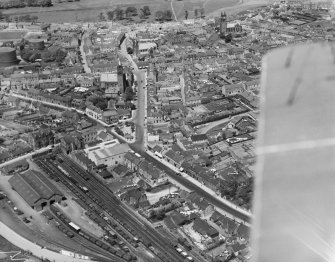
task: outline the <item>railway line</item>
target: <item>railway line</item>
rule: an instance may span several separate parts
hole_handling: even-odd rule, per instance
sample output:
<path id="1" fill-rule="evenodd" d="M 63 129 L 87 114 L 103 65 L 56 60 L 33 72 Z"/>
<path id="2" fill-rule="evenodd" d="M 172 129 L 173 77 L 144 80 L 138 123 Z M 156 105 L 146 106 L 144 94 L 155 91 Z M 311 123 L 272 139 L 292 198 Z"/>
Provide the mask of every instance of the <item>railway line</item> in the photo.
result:
<path id="1" fill-rule="evenodd" d="M 50 162 L 46 160 L 39 160 L 35 160 L 35 161 L 52 179 L 57 178 L 76 195 L 80 197 L 82 195 L 80 191 L 80 189 L 76 188 L 70 183 L 68 179 L 71 178 L 66 175 L 65 175 L 55 166 L 50 164 Z M 127 261 L 136 260 L 136 257 L 131 256 L 127 254 L 123 250 L 119 249 L 116 249 L 112 247 L 103 248 L 105 249 L 104 255 L 105 254 L 107 249 L 109 256 L 110 259 L 106 261 Z M 81 238 L 79 238 L 78 241 L 81 244 L 86 248 L 93 251 L 97 251 L 96 245 L 93 245 L 90 243 L 88 243 Z M 99 224 L 99 226 L 105 227 L 104 226 L 106 225 Z M 94 241 L 90 241 L 94 244 L 95 244 Z M 99 247 L 103 245 L 102 244 L 97 246 Z M 93 208 L 95 207 L 92 204 Z M 90 208 L 90 206 L 86 207 Z"/>
<path id="2" fill-rule="evenodd" d="M 90 250 L 96 253 L 98 252 L 99 256 L 97 255 L 96 255 L 99 260 L 99 261 L 104 262 L 115 261 L 119 261 L 121 260 L 117 257 L 112 255 L 104 249 L 96 246 L 89 242 L 89 239 L 86 238 L 82 235 L 69 231 L 72 230 L 68 228 L 68 222 L 63 219 L 58 215 L 56 214 L 56 210 L 50 207 L 50 211 L 54 218 L 55 222 L 54 222 L 61 231 L 63 231 L 67 232 L 66 235 L 74 239 L 77 243 Z M 70 234 L 68 233 L 71 232 Z"/>
<path id="3" fill-rule="evenodd" d="M 160 235 L 150 226 L 139 220 L 133 216 L 129 216 L 128 212 L 123 205 L 121 201 L 116 198 L 114 194 L 93 175 L 84 170 L 65 155 L 59 155 L 70 170 L 71 168 L 72 170 L 71 174 L 76 175 L 76 179 L 82 179 L 83 176 L 91 176 L 90 180 L 85 182 L 86 187 L 88 187 L 91 194 L 98 199 L 97 203 L 105 203 L 106 205 L 103 209 L 110 215 L 124 228 L 134 234 L 138 235 L 146 247 L 154 246 L 155 250 L 157 247 L 160 252 L 156 254 L 161 260 L 175 262 L 184 260 L 174 248 L 170 240 Z M 107 206 L 107 202 L 111 206 Z M 133 231 L 137 229 L 137 233 Z"/>
<path id="4" fill-rule="evenodd" d="M 150 249 L 163 261 L 177 262 L 184 260 L 178 252 L 174 248 L 170 240 L 156 232 L 153 228 L 133 216 L 129 216 L 128 212 L 123 205 L 120 200 L 117 199 L 113 193 L 94 176 L 83 169 L 66 156 L 60 153 L 57 157 L 57 162 L 49 159 L 37 159 L 36 161 L 50 176 L 57 176 L 60 181 L 66 184 L 73 193 L 83 198 L 79 200 L 85 203 L 85 207 L 105 218 L 114 229 L 116 231 L 120 234 L 127 231 L 127 235 L 123 234 L 124 237 L 131 243 L 129 236 L 138 237 L 145 246 Z M 87 188 L 87 192 L 83 192 L 82 187 Z"/>

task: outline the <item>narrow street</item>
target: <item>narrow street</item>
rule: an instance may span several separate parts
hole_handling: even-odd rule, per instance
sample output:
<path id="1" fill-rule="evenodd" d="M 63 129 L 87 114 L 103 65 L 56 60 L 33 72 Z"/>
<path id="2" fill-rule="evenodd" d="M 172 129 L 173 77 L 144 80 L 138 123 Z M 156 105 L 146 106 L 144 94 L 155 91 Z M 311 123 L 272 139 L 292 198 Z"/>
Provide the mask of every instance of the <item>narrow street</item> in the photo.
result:
<path id="1" fill-rule="evenodd" d="M 83 66 L 86 74 L 87 73 L 91 73 L 91 69 L 89 67 L 87 63 L 86 53 L 84 51 L 84 46 L 86 37 L 88 37 L 85 32 L 82 36 L 80 48 L 81 55 L 83 60 Z"/>
<path id="2" fill-rule="evenodd" d="M 135 123 L 136 129 L 135 139 L 135 143 L 141 150 L 145 150 L 145 145 L 146 129 L 145 125 L 146 107 L 146 94 L 147 90 L 145 86 L 146 82 L 146 74 L 145 70 L 140 70 L 135 62 L 132 58 L 127 52 L 126 49 L 125 41 L 121 45 L 121 54 L 128 59 L 131 63 L 133 67 L 133 73 L 135 76 L 137 83 L 137 102 L 136 115 L 133 121 Z"/>

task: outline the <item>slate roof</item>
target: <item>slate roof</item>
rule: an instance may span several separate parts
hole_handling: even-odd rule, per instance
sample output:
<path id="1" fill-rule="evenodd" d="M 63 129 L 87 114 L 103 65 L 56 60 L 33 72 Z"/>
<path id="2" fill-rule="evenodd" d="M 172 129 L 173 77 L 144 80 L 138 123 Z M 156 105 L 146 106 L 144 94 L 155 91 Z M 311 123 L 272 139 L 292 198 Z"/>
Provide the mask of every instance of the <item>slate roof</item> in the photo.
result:
<path id="1" fill-rule="evenodd" d="M 145 172 L 152 177 L 150 178 L 152 179 L 158 179 L 160 176 L 160 170 L 157 168 L 151 163 L 145 160 L 143 161 L 142 161 L 139 167 L 139 169 L 144 171 Z"/>
<path id="2" fill-rule="evenodd" d="M 175 162 L 179 164 L 181 164 L 183 160 L 183 157 L 177 153 L 176 153 L 172 150 L 170 150 L 166 152 L 165 155 L 167 157 L 171 159 Z"/>
<path id="3" fill-rule="evenodd" d="M 250 233 L 250 228 L 247 226 L 243 224 L 240 224 L 237 230 L 237 234 L 238 236 L 243 238 L 245 239 L 249 239 Z"/>
<path id="4" fill-rule="evenodd" d="M 216 229 L 211 226 L 205 221 L 200 219 L 201 218 L 197 218 L 194 220 L 193 229 L 202 235 L 207 235 L 211 237 L 214 237 L 219 235 L 219 233 Z"/>
<path id="5" fill-rule="evenodd" d="M 32 171 L 28 171 L 22 174 L 17 174 L 10 178 L 9 182 L 11 185 L 29 205 L 32 206 L 42 199 L 46 200 L 50 200 L 53 196 L 58 195 L 62 196 L 62 194 L 42 173 Z"/>
<path id="6" fill-rule="evenodd" d="M 124 159 L 128 160 L 129 161 L 135 165 L 139 165 L 140 163 L 143 159 L 139 157 L 137 157 L 134 153 L 128 152 L 124 155 Z"/>
<path id="7" fill-rule="evenodd" d="M 191 136 L 191 140 L 194 142 L 199 141 L 203 141 L 207 140 L 207 135 L 205 134 L 196 134 L 198 135 L 193 135 Z"/>

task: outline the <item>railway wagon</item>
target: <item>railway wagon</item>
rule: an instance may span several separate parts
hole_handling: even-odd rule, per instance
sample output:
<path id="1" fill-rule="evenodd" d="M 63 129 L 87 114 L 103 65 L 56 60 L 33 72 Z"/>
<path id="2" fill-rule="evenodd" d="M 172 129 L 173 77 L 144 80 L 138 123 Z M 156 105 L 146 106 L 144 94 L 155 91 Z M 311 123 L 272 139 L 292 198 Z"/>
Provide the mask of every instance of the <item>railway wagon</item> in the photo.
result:
<path id="1" fill-rule="evenodd" d="M 73 223 L 74 222 L 69 222 L 68 225 L 77 232 L 81 231 L 80 230 L 80 227 Z"/>

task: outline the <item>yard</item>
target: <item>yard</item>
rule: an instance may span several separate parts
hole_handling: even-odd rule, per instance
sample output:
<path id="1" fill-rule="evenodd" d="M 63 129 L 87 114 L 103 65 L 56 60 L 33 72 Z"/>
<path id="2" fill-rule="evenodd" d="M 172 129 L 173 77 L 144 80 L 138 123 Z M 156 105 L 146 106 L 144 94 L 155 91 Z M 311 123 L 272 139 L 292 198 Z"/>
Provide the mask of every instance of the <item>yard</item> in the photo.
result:
<path id="1" fill-rule="evenodd" d="M 128 176 L 114 180 L 113 181 L 108 183 L 108 187 L 115 193 L 119 191 L 121 189 L 127 186 L 133 185 L 133 179 L 134 175 L 130 176 Z"/>
<path id="2" fill-rule="evenodd" d="M 167 195 L 175 192 L 178 191 L 178 188 L 173 186 L 170 187 L 154 193 L 148 192 L 146 192 L 146 194 L 147 198 L 151 205 L 152 205 L 159 201 L 160 199 L 161 198 Z"/>
<path id="3" fill-rule="evenodd" d="M 57 207 L 61 209 L 67 217 L 71 218 L 72 221 L 80 227 L 87 231 L 93 235 L 97 236 L 99 238 L 103 236 L 103 230 L 88 218 L 84 213 L 85 210 L 81 207 L 74 201 L 71 199 L 69 199 L 65 202 L 67 202 L 67 206 L 65 207 L 62 205 L 57 205 Z"/>

